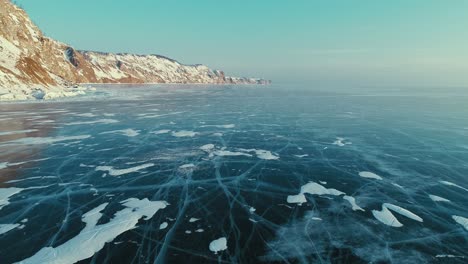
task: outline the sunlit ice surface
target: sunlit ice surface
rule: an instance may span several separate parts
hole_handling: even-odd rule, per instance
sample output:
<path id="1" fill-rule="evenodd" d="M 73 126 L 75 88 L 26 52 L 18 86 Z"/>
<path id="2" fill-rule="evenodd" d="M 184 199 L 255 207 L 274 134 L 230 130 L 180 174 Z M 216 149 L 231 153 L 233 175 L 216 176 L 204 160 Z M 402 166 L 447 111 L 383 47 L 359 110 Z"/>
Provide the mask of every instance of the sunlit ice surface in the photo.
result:
<path id="1" fill-rule="evenodd" d="M 422 89 L 368 89 L 314 90 L 307 86 L 291 89 L 284 85 L 258 86 L 149 85 L 144 86 L 107 85 L 98 87 L 96 94 L 61 101 L 0 104 L 0 263 L 260 263 L 466 263 L 468 254 L 468 93 L 441 88 L 429 91 Z"/>

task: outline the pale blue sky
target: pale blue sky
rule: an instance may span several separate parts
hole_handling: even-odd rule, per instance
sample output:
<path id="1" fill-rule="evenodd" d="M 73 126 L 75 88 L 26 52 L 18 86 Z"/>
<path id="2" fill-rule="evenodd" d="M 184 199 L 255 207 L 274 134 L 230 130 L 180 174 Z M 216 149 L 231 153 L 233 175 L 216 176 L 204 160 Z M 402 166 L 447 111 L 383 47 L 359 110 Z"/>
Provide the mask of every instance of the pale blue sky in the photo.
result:
<path id="1" fill-rule="evenodd" d="M 70 44 L 79 49 L 116 52 L 151 53 L 164 55 L 188 64 L 199 63 L 224 70 L 229 74 L 265 77 L 277 81 L 297 80 L 347 84 L 354 83 L 388 85 L 468 85 L 468 0 L 394 0 L 390 1 L 368 0 L 296 0 L 292 1 L 274 0 L 238 0 L 234 1 L 206 0 L 141 0 L 135 1 L 97 0 L 17 0 L 47 35 Z"/>

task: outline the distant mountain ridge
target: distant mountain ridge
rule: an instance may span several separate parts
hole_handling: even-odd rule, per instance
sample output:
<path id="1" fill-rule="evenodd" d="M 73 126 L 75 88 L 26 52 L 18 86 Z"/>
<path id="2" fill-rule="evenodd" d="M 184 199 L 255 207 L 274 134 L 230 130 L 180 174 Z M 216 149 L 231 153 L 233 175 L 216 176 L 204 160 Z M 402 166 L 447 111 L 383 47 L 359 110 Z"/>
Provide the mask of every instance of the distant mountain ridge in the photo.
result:
<path id="1" fill-rule="evenodd" d="M 81 83 L 185 83 L 208 84 L 269 84 L 267 80 L 252 78 L 226 77 L 223 71 L 213 70 L 203 65 L 184 65 L 175 60 L 159 55 L 142 55 L 123 53 L 110 53 L 90 51 L 79 51 L 68 45 L 44 36 L 40 30 L 31 20 L 25 11 L 13 4 L 8 0 L 0 0 L 0 99 L 26 99 L 34 97 L 34 92 L 39 88 L 46 94 L 45 98 L 68 96 L 83 93 L 83 90 L 66 88 Z"/>

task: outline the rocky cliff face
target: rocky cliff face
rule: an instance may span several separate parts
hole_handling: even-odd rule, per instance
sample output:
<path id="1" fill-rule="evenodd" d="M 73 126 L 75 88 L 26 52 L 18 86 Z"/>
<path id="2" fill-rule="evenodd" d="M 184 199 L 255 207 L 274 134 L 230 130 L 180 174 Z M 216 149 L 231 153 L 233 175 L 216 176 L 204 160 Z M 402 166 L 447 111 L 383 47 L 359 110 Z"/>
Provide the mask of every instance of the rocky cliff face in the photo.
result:
<path id="1" fill-rule="evenodd" d="M 45 37 L 37 26 L 33 23 L 25 12 L 7 0 L 0 0 L 0 99 L 26 99 L 34 97 L 34 93 L 38 87 L 46 94 L 45 98 L 52 97 L 68 96 L 83 93 L 81 89 L 71 88 L 75 83 L 191 83 L 214 84 L 266 84 L 269 82 L 261 79 L 226 77 L 222 71 L 212 70 L 203 65 L 185 65 L 171 59 L 157 55 L 116 54 L 85 51 L 79 51 L 61 42 Z"/>

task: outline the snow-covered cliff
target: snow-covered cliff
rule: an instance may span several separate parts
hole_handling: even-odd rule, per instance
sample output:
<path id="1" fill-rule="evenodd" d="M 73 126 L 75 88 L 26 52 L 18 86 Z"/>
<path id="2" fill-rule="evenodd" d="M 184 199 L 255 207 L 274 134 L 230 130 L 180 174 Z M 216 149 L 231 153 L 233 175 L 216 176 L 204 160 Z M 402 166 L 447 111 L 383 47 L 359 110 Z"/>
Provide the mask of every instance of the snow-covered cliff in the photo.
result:
<path id="1" fill-rule="evenodd" d="M 79 51 L 61 42 L 45 37 L 38 27 L 32 22 L 26 12 L 13 4 L 8 0 L 0 0 L 0 99 L 26 99 L 38 97 L 48 98 L 68 96 L 84 93 L 84 89 L 80 88 L 75 85 L 81 83 L 191 83 L 214 84 L 265 84 L 269 82 L 261 79 L 226 77 L 222 71 L 213 70 L 203 65 L 185 65 L 163 56 L 153 55 L 118 54 L 85 51 Z"/>

